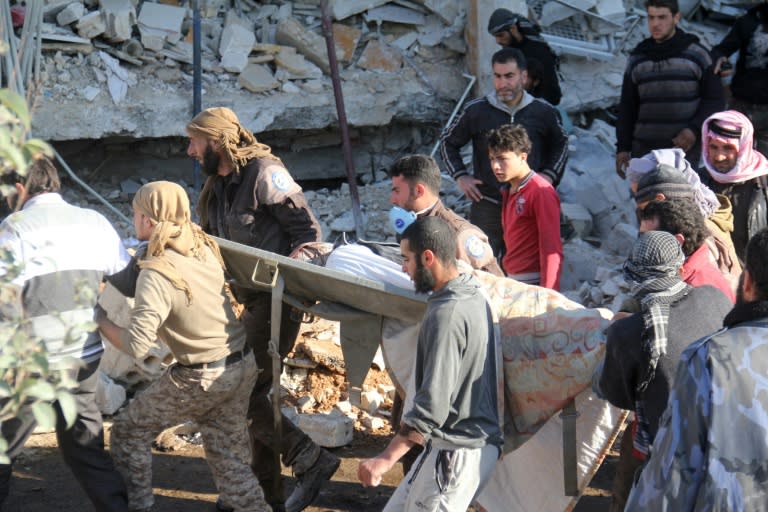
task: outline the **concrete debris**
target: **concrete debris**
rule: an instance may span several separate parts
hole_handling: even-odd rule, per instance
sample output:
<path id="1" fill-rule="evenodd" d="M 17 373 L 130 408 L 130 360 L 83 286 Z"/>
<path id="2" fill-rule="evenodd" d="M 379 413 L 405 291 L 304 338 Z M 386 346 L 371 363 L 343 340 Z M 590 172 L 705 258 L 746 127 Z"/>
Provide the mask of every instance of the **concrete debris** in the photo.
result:
<path id="1" fill-rule="evenodd" d="M 237 80 L 240 85 L 252 92 L 263 92 L 279 88 L 280 84 L 272 73 L 269 68 L 261 64 L 248 64 L 240 75 Z"/>
<path id="2" fill-rule="evenodd" d="M 324 73 L 329 74 L 330 70 L 328 61 L 326 43 L 323 37 L 309 30 L 297 20 L 291 17 L 287 17 L 279 22 L 276 29 L 275 40 L 278 44 L 295 47 L 297 51 L 303 55 L 313 63 L 322 69 Z"/>
<path id="3" fill-rule="evenodd" d="M 347 63 L 351 61 L 358 44 L 362 35 L 362 31 L 358 28 L 353 26 L 336 23 L 332 25 L 336 53 L 338 60 L 343 63 Z"/>
<path id="4" fill-rule="evenodd" d="M 143 2 L 138 19 L 138 24 L 141 36 L 141 41 L 145 48 L 157 51 L 162 50 L 165 40 L 174 43 L 180 39 L 181 35 L 182 24 L 186 15 L 186 9 L 170 5 L 148 2 Z"/>
<path id="5" fill-rule="evenodd" d="M 76 25 L 76 29 L 79 36 L 87 39 L 91 39 L 104 33 L 106 29 L 106 24 L 101 11 L 92 11 L 79 19 Z"/>
<path id="6" fill-rule="evenodd" d="M 80 20 L 86 13 L 86 8 L 82 3 L 74 2 L 68 5 L 56 15 L 56 22 L 61 26 L 67 26 Z"/>
<path id="7" fill-rule="evenodd" d="M 357 66 L 367 70 L 388 72 L 393 73 L 399 71 L 402 66 L 403 60 L 399 50 L 388 45 L 377 39 L 373 39 L 368 42 L 360 58 L 357 62 Z"/>
<path id="8" fill-rule="evenodd" d="M 379 408 L 383 404 L 384 400 L 381 394 L 374 390 L 366 391 L 361 393 L 361 401 L 360 408 L 371 414 L 375 413 Z"/>
<path id="9" fill-rule="evenodd" d="M 99 4 L 105 20 L 106 26 L 104 37 L 111 42 L 122 42 L 131 38 L 133 26 L 137 23 L 136 11 L 133 3 L 129 0 L 99 0 Z"/>
<path id="10" fill-rule="evenodd" d="M 390 4 L 370 9 L 365 13 L 363 17 L 366 22 L 380 24 L 383 22 L 397 23 L 411 25 L 423 25 L 425 22 L 425 16 L 422 14 L 411 9 Z"/>
<path id="11" fill-rule="evenodd" d="M 344 446 L 350 443 L 353 438 L 354 424 L 353 420 L 343 415 L 329 414 L 299 414 L 296 424 L 303 431 L 316 443 L 322 447 L 333 448 Z"/>
<path id="12" fill-rule="evenodd" d="M 375 431 L 380 429 L 385 426 L 385 420 L 379 417 L 366 415 L 361 420 L 362 425 L 367 429 L 371 431 Z"/>
<path id="13" fill-rule="evenodd" d="M 238 23 L 231 23 L 223 30 L 219 47 L 219 53 L 221 57 L 220 65 L 227 71 L 235 73 L 239 73 L 243 71 L 248 64 L 248 57 L 256 41 L 253 31 Z"/>
<path id="14" fill-rule="evenodd" d="M 329 0 L 329 7 L 333 16 L 337 20 L 342 20 L 351 16 L 382 5 L 386 4 L 391 0 Z"/>

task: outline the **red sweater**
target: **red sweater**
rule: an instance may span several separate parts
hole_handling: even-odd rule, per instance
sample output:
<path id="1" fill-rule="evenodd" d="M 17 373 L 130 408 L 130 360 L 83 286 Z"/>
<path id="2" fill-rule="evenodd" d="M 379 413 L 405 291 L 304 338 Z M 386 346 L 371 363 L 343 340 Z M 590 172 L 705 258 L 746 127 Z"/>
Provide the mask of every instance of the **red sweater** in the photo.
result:
<path id="1" fill-rule="evenodd" d="M 703 244 L 686 259 L 682 267 L 682 279 L 691 286 L 696 287 L 707 285 L 713 286 L 721 291 L 727 296 L 731 303 L 735 303 L 735 295 L 729 283 L 711 259 L 711 254 L 707 245 Z"/>
<path id="2" fill-rule="evenodd" d="M 522 181 L 516 191 L 502 188 L 502 223 L 506 252 L 502 261 L 503 270 L 509 275 L 540 272 L 540 286 L 558 290 L 563 256 L 562 243 L 560 237 L 560 203 L 558 195 L 552 185 L 533 171 L 529 176 Z"/>

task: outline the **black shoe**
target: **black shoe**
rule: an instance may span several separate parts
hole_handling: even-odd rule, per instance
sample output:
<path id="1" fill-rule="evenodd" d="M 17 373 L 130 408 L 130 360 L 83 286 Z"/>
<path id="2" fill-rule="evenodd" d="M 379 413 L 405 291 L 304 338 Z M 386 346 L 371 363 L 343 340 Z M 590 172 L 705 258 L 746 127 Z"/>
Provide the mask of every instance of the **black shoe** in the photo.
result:
<path id="1" fill-rule="evenodd" d="M 301 512 L 313 502 L 317 497 L 323 483 L 331 478 L 340 465 L 341 460 L 329 451 L 322 449 L 320 455 L 317 460 L 307 471 L 300 475 L 296 475 L 297 479 L 296 485 L 293 491 L 286 501 L 285 506 L 286 512 Z"/>

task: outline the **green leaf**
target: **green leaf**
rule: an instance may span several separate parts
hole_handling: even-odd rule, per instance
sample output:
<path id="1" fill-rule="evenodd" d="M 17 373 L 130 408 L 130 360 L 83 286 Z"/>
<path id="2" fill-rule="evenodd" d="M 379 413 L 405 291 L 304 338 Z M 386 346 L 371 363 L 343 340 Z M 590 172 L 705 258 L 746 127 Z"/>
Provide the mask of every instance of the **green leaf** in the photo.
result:
<path id="1" fill-rule="evenodd" d="M 36 352 L 32 354 L 32 359 L 43 375 L 47 375 L 49 372 L 49 363 L 47 354 L 45 354 L 40 352 Z"/>
<path id="2" fill-rule="evenodd" d="M 28 109 L 24 98 L 20 95 L 8 89 L 0 89 L 0 103 L 4 105 L 15 114 L 19 121 L 23 124 L 27 131 L 30 129 L 30 118 Z"/>
<path id="3" fill-rule="evenodd" d="M 9 146 L 0 147 L 0 159 L 6 160 L 10 162 L 11 166 L 16 169 L 26 170 L 27 164 L 22 151 L 18 148 L 12 145 L 7 145 Z"/>
<path id="4" fill-rule="evenodd" d="M 44 428 L 52 428 L 56 426 L 56 414 L 52 404 L 45 402 L 36 402 L 31 407 L 35 419 L 40 426 Z"/>
<path id="5" fill-rule="evenodd" d="M 23 392 L 30 397 L 46 401 L 51 401 L 55 400 L 56 396 L 55 388 L 49 383 L 43 380 L 38 380 L 36 381 L 26 381 L 28 382 L 32 382 L 31 384 L 23 387 Z"/>
<path id="6" fill-rule="evenodd" d="M 67 428 L 71 427 L 74 423 L 77 417 L 77 404 L 72 394 L 66 390 L 59 390 L 57 393 L 57 399 L 66 423 Z"/>
<path id="7" fill-rule="evenodd" d="M 46 142 L 41 139 L 33 138 L 26 141 L 24 145 L 24 150 L 34 157 L 38 155 L 43 154 L 49 157 L 53 157 L 54 152 L 52 147 Z"/>

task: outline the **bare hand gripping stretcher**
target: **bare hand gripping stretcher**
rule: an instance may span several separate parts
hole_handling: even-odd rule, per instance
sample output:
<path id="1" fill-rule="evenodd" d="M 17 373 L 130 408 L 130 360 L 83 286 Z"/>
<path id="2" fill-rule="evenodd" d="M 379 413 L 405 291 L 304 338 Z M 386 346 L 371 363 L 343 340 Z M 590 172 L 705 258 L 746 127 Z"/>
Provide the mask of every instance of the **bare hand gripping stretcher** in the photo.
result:
<path id="1" fill-rule="evenodd" d="M 622 414 L 590 394 L 589 387 L 593 370 L 605 352 L 603 332 L 612 314 L 605 309 L 588 309 L 556 292 L 481 272 L 474 272 L 487 292 L 491 305 L 499 320 L 504 370 L 503 382 L 505 409 L 505 451 L 509 452 L 497 469 L 497 474 L 477 500 L 489 510 L 508 509 L 514 503 L 519 510 L 565 510 L 576 501 L 568 496 L 577 496 L 588 483 L 616 435 Z M 281 301 L 321 317 L 340 321 L 342 347 L 350 390 L 350 401 L 359 400 L 359 391 L 383 336 L 382 328 L 388 320 L 418 324 L 425 310 L 426 298 L 398 286 L 296 260 L 222 239 L 216 239 L 231 275 L 240 285 L 273 292 L 273 319 Z M 414 338 L 410 344 L 384 345 L 387 363 L 396 356 L 409 358 L 416 351 Z M 553 495 L 551 486 L 561 476 L 565 477 L 565 495 L 538 501 L 531 491 L 542 487 L 542 495 Z M 553 447 L 551 435 L 562 430 L 563 451 Z M 279 339 L 279 322 L 272 321 L 272 341 Z M 371 252 L 371 259 L 384 260 Z M 536 462 L 536 458 L 542 466 L 537 473 Z M 536 448 L 536 454 L 524 452 Z M 577 415 L 574 403 L 580 408 Z"/>

